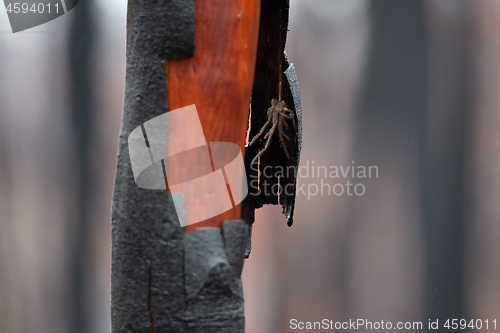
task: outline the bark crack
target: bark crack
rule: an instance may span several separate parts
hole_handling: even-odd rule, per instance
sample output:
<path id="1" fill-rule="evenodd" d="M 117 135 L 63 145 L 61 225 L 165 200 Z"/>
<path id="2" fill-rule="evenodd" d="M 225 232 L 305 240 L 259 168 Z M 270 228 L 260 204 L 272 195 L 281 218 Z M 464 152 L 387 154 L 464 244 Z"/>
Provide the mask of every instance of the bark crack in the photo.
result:
<path id="1" fill-rule="evenodd" d="M 152 286 L 152 268 L 150 265 L 149 270 L 148 290 L 148 310 L 150 314 L 151 328 L 151 332 L 154 333 L 156 332 L 152 308 L 152 294 L 151 290 Z"/>

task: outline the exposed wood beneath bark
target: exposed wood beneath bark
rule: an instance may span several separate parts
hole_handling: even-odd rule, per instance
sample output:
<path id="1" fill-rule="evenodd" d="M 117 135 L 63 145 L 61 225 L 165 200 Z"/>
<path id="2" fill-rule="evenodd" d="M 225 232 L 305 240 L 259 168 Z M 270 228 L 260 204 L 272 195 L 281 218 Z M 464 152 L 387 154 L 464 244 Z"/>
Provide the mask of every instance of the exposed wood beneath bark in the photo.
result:
<path id="1" fill-rule="evenodd" d="M 238 144 L 243 153 L 245 142 L 257 47 L 260 7 L 260 1 L 256 0 L 249 1 L 245 0 L 230 1 L 218 0 L 195 0 L 195 35 L 196 51 L 193 58 L 185 59 L 172 59 L 167 62 L 167 99 L 170 111 L 192 104 L 196 105 L 205 136 L 207 142 L 232 142 Z M 241 219 L 240 204 L 236 207 L 218 216 L 186 227 L 186 232 L 194 231 L 198 227 L 214 226 L 219 228 L 226 219 Z"/>
<path id="2" fill-rule="evenodd" d="M 191 233 L 185 233 L 180 226 L 171 195 L 162 190 L 152 190 L 139 187 L 135 182 L 129 155 L 128 138 L 131 132 L 145 122 L 167 112 L 169 108 L 167 104 L 166 59 L 193 57 L 194 53 L 194 2 L 190 0 L 129 0 L 127 24 L 127 70 L 124 112 L 121 129 L 117 169 L 113 201 L 112 224 L 113 229 L 112 270 L 112 332 L 218 332 L 244 332 L 244 310 L 241 277 L 248 227 L 241 221 L 224 222 L 222 231 L 212 228 L 199 229 Z M 244 102 L 239 113 L 227 113 L 239 126 L 235 133 L 228 132 L 243 140 L 247 121 L 244 107 L 248 107 L 249 92 L 241 90 L 236 104 Z M 248 64 L 248 73 L 238 67 L 236 61 L 234 69 L 241 70 L 240 77 L 249 79 L 244 87 L 251 87 L 252 64 Z M 238 141 L 223 137 L 213 137 L 206 133 L 207 141 L 217 140 Z M 246 26 L 256 35 L 255 28 L 245 22 Z M 225 2 L 218 4 L 223 8 L 230 5 Z M 214 132 L 227 131 L 227 126 Z M 236 52 L 237 60 L 244 56 Z"/>

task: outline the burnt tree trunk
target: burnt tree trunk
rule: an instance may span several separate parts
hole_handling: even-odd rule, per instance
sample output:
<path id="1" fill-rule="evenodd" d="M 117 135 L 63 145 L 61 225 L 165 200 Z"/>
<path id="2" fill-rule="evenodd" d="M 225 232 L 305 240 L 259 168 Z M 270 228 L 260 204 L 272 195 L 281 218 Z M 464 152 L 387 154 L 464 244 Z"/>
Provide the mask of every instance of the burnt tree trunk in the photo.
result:
<path id="1" fill-rule="evenodd" d="M 204 228 L 184 230 L 180 225 L 171 195 L 168 191 L 144 189 L 135 184 L 128 147 L 128 135 L 146 121 L 179 107 L 196 103 L 204 133 L 208 140 L 236 141 L 243 147 L 250 95 L 253 77 L 259 2 L 239 1 L 229 4 L 224 1 L 210 1 L 212 6 L 204 6 L 203 1 L 183 0 L 165 1 L 129 0 L 127 24 L 127 61 L 125 103 L 120 138 L 117 171 L 114 191 L 112 219 L 112 332 L 244 332 L 244 312 L 241 276 L 248 234 L 248 225 L 238 220 L 233 211 L 226 219 L 203 223 Z M 215 93 L 220 97 L 211 99 L 215 103 L 233 89 L 242 91 L 235 102 L 244 104 L 237 109 L 228 109 L 230 104 L 214 105 L 205 109 L 201 104 Z M 221 50 L 233 49 L 238 50 L 232 56 L 244 61 L 242 73 L 249 72 L 246 76 L 234 72 L 234 68 L 219 59 L 217 45 L 222 46 Z M 211 88 L 210 71 L 222 76 L 222 86 Z M 234 41 L 225 29 L 220 28 L 223 23 L 233 27 L 242 39 Z M 198 52 L 207 52 L 213 55 L 214 62 L 203 63 L 206 54 Z M 194 90 L 194 94 L 182 89 L 183 83 Z M 213 44 L 197 45 L 207 37 Z M 224 135 L 238 133 L 238 138 L 231 139 Z M 167 73 L 167 59 L 178 59 L 169 64 Z M 237 52 L 248 52 L 250 56 L 243 56 Z M 168 96 L 173 99 L 171 108 Z M 237 221 L 226 221 L 234 217 Z"/>

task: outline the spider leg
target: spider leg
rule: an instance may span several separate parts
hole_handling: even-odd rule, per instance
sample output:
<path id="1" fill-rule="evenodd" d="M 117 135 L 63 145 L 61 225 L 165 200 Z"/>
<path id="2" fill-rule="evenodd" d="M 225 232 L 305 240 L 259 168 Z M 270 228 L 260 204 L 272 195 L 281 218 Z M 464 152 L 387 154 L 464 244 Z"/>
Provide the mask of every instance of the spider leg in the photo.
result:
<path id="1" fill-rule="evenodd" d="M 256 140 L 260 135 L 262 135 L 265 129 L 270 123 L 272 119 L 272 113 L 268 113 L 268 120 L 263 126 L 260 131 L 252 140 L 249 144 L 250 147 Z"/>
<path id="2" fill-rule="evenodd" d="M 293 117 L 292 119 L 292 123 L 295 130 L 296 132 L 297 130 L 297 128 Z"/>
<path id="3" fill-rule="evenodd" d="M 264 149 L 262 150 L 255 156 L 251 162 L 252 165 L 259 157 L 264 151 Z"/>
<path id="4" fill-rule="evenodd" d="M 282 123 L 283 125 L 284 120 L 282 117 L 279 122 L 279 135 L 281 143 L 283 147 L 283 149 L 285 153 L 289 160 L 290 158 L 290 156 L 284 140 L 283 137 L 284 136 L 288 138 L 290 140 L 283 132 L 283 128 Z"/>
<path id="5" fill-rule="evenodd" d="M 295 119 L 293 110 L 287 109 L 289 108 L 284 108 L 283 111 L 287 111 L 291 114 L 288 115 L 284 113 L 281 114 L 286 118 L 291 119 L 292 119 L 292 123 L 294 127 L 295 131 L 297 130 L 295 120 L 293 119 Z"/>
<path id="6" fill-rule="evenodd" d="M 289 126 L 288 126 L 287 122 L 284 121 L 283 124 L 286 130 L 289 130 Z"/>
<path id="7" fill-rule="evenodd" d="M 283 131 L 283 127 L 285 127 L 287 131 L 289 128 L 289 127 L 287 123 L 284 118 L 281 118 L 280 121 L 281 123 L 279 127 L 280 133 L 280 135 L 289 140 L 290 141 L 291 141 L 288 135 Z"/>
<path id="8" fill-rule="evenodd" d="M 266 151 L 270 143 L 272 138 L 272 134 L 274 133 L 277 123 L 278 122 L 274 123 L 271 129 L 266 135 L 267 137 L 269 134 L 269 137 L 264 148 L 254 157 L 251 163 L 252 165 L 258 158 L 258 157 L 262 155 L 264 151 Z"/>
<path id="9" fill-rule="evenodd" d="M 284 108 L 282 113 L 280 114 L 286 118 L 292 119 L 294 118 L 294 114 L 293 110 L 292 110 L 285 108 Z M 288 112 L 289 114 L 285 113 Z"/>

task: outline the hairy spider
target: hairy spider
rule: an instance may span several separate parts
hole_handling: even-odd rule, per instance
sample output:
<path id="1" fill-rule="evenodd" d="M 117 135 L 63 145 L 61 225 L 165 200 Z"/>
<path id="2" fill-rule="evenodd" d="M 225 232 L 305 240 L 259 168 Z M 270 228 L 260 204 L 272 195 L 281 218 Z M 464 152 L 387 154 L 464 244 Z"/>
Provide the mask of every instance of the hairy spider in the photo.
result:
<path id="1" fill-rule="evenodd" d="M 259 133 L 255 136 L 249 144 L 250 146 L 262 135 L 264 131 L 272 122 L 272 126 L 268 133 L 264 136 L 264 140 L 268 139 L 265 146 L 253 159 L 251 163 L 252 164 L 257 160 L 259 156 L 263 154 L 269 146 L 276 128 L 278 128 L 279 137 L 284 151 L 286 155 L 289 159 L 291 158 L 289 154 L 285 143 L 284 138 L 291 142 L 291 139 L 284 133 L 283 128 L 284 127 L 288 130 L 288 125 L 285 120 L 287 119 L 291 119 L 296 132 L 296 126 L 294 118 L 295 118 L 294 111 L 287 108 L 285 101 L 279 101 L 274 98 L 271 101 L 271 107 L 267 110 L 268 119 L 261 129 Z"/>

